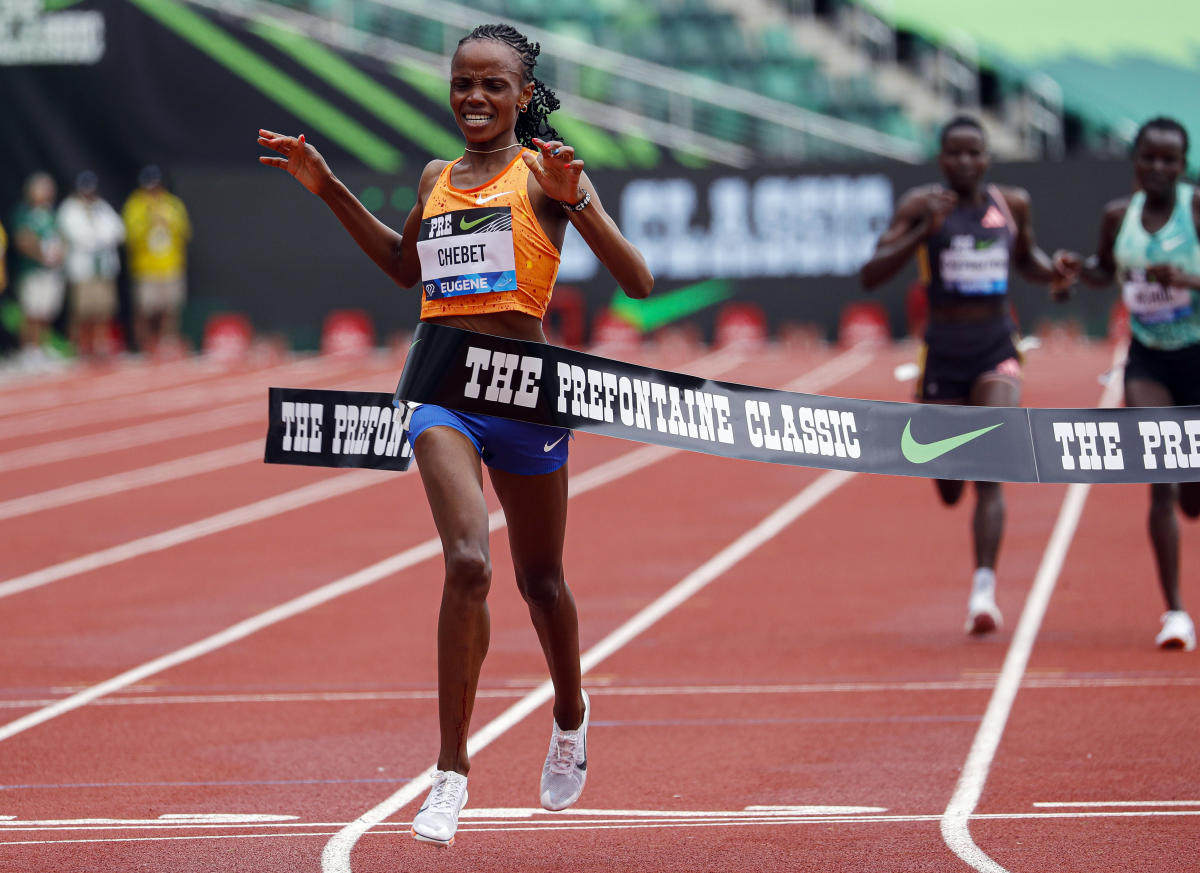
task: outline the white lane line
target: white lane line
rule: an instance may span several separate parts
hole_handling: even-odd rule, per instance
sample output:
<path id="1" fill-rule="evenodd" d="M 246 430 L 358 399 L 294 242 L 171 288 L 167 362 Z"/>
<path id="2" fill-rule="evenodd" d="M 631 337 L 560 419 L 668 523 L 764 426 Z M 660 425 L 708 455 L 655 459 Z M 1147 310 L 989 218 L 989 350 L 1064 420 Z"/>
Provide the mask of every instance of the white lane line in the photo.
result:
<path id="1" fill-rule="evenodd" d="M 549 812 L 542 808 L 465 808 L 461 814 L 462 820 L 483 819 L 544 819 L 548 821 L 565 818 L 586 818 L 615 821 L 625 818 L 640 818 L 677 820 L 698 819 L 762 819 L 768 821 L 776 817 L 842 816 L 886 812 L 888 808 L 875 806 L 815 805 L 792 806 L 784 805 L 750 805 L 741 810 L 673 810 L 569 808 L 558 812 Z"/>
<path id="2" fill-rule="evenodd" d="M 70 460 L 141 446 L 178 437 L 189 436 L 234 426 L 262 417 L 263 402 L 246 402 L 199 413 L 192 413 L 163 420 L 38 444 L 0 453 L 0 472 Z"/>
<path id="3" fill-rule="evenodd" d="M 864 693 L 883 694 L 990 690 L 994 688 L 994 680 L 873 683 L 840 683 L 757 686 L 589 686 L 589 694 L 594 697 L 612 696 L 782 695 Z M 138 696 L 110 697 L 97 701 L 96 706 L 158 706 L 204 704 L 241 704 L 429 700 L 437 698 L 436 689 L 395 691 L 255 692 L 198 694 L 142 694 L 135 688 L 129 691 Z M 1142 677 L 1119 681 L 1100 679 L 1060 680 L 1024 680 L 1022 689 L 1074 689 L 1192 687 L 1200 685 L 1200 677 Z M 478 699 L 505 699 L 522 697 L 529 687 L 479 689 Z M 32 709 L 53 704 L 58 698 L 0 700 L 0 709 Z"/>
<path id="4" fill-rule="evenodd" d="M 51 374 L 40 380 L 4 382 L 0 375 L 0 393 L 11 395 L 20 391 L 22 396 L 14 399 L 17 405 L 11 410 L 0 412 L 0 418 L 70 403 L 82 403 L 146 390 L 168 384 L 186 384 L 190 378 L 201 379 L 225 372 L 227 369 L 214 369 L 211 363 L 199 358 L 188 358 L 168 363 L 141 362 L 128 364 L 108 373 L 90 375 L 73 367 Z"/>
<path id="5" fill-rule="evenodd" d="M 1069 486 L 1050 538 L 980 726 L 974 739 L 953 794 L 941 820 L 940 830 L 947 846 L 962 860 L 980 873 L 1008 873 L 1008 871 L 979 848 L 970 834 L 969 823 L 980 798 L 1018 691 L 1039 630 L 1080 518 L 1090 489 L 1090 485 L 1077 483 Z M 1111 379 L 1102 393 L 1098 406 L 1105 407 L 1115 404 L 1121 385 L 1121 378 Z M 1125 353 L 1125 344 L 1118 344 L 1113 357 L 1113 368 L 1121 368 Z"/>
<path id="6" fill-rule="evenodd" d="M 653 601 L 581 656 L 581 670 L 584 675 L 772 538 L 856 474 L 829 470 L 736 540 Z M 362 815 L 336 835 L 326 846 L 322 854 L 322 872 L 327 873 L 350 873 L 350 853 L 357 840 L 372 827 L 388 818 L 427 790 L 434 767 L 431 766 L 392 795 Z M 552 697 L 553 687 L 548 679 L 474 734 L 468 739 L 468 754 L 473 755 L 501 736 Z"/>
<path id="7" fill-rule="evenodd" d="M 94 570 L 277 515 L 370 486 L 385 484 L 388 480 L 374 471 L 362 470 L 340 475 L 186 524 L 91 553 L 0 582 L 0 599 L 76 575 Z"/>
<path id="8" fill-rule="evenodd" d="M 767 806 L 725 811 L 675 810 L 570 809 L 553 814 L 541 808 L 493 808 L 465 809 L 462 814 L 463 820 L 474 819 L 475 825 L 501 823 L 515 819 L 538 819 L 549 825 L 566 817 L 606 822 L 634 818 L 677 821 L 696 820 L 752 819 L 770 822 L 779 818 L 818 817 L 839 817 L 886 813 L 885 806 Z M 235 827 L 250 829 L 312 827 L 343 827 L 347 822 L 300 821 L 297 815 L 218 813 L 163 814 L 155 819 L 88 818 L 72 819 L 17 819 L 13 817 L 0 817 L 0 831 L 55 830 L 59 831 L 197 829 Z"/>
<path id="9" fill-rule="evenodd" d="M 939 814 L 883 814 L 881 807 L 839 807 L 831 806 L 764 811 L 572 810 L 550 813 L 542 809 L 464 809 L 460 826 L 461 831 L 588 829 L 602 825 L 690 826 L 807 824 L 812 823 L 906 823 L 939 821 Z M 233 829 L 258 832 L 247 836 L 276 836 L 290 830 L 306 828 L 342 828 L 346 822 L 299 821 L 297 816 L 262 816 L 262 821 L 255 822 L 241 816 L 231 816 L 229 821 L 212 820 L 174 823 L 166 820 L 106 819 L 54 820 L 0 820 L 0 834 L 27 832 L 64 833 L 98 831 L 180 831 L 197 832 L 216 829 Z M 1138 811 L 1058 813 L 993 813 L 981 815 L 980 819 L 1005 821 L 1126 818 L 1175 818 L 1200 816 L 1200 810 L 1161 810 L 1147 809 Z M 374 830 L 374 834 L 408 833 L 408 823 L 386 822 Z M 195 834 L 191 838 L 220 838 L 225 835 Z M 47 840 L 51 842 L 72 842 L 68 840 Z"/>
<path id="10" fill-rule="evenodd" d="M 815 393 L 852 375 L 865 367 L 875 359 L 877 352 L 866 345 L 857 345 L 828 360 L 807 373 L 786 384 L 782 390 Z"/>
<path id="11" fill-rule="evenodd" d="M 163 815 L 154 819 L 135 819 L 101 818 L 23 820 L 0 821 L 0 832 L 7 830 L 48 829 L 70 830 L 81 829 L 124 829 L 168 827 L 173 828 L 244 826 L 249 827 L 268 826 L 317 826 L 311 823 L 301 823 L 296 815 L 269 814 L 205 813 L 176 813 Z"/>
<path id="12" fill-rule="evenodd" d="M 137 489 L 219 470 L 262 459 L 264 448 L 263 437 L 253 440 L 120 473 L 108 475 L 6 500 L 0 502 L 0 520 L 14 518 Z"/>
<path id="13" fill-rule="evenodd" d="M 264 399 L 254 400 L 180 415 L 144 423 L 36 444 L 0 453 L 0 472 L 86 457 L 228 428 L 263 419 Z M 310 382 L 309 387 L 320 387 L 325 384 L 336 383 L 346 374 L 343 370 Z"/>
<path id="14" fill-rule="evenodd" d="M 1136 808 L 1151 807 L 1200 807 L 1200 799 L 1196 800 L 1132 801 L 1100 801 L 1078 802 L 1035 802 L 1031 805 L 1037 808 L 1097 808 L 1130 807 Z"/>
<path id="15" fill-rule="evenodd" d="M 506 822 L 463 822 L 459 831 L 569 831 L 728 827 L 778 827 L 786 825 L 831 824 L 908 824 L 940 821 L 940 814 L 884 815 L 829 816 L 765 817 L 761 819 L 728 818 L 709 820 L 657 820 L 635 821 L 617 818 L 610 821 L 582 822 L 570 819 L 517 825 Z M 193 833 L 171 836 L 134 836 L 24 840 L 0 840 L 3 846 L 227 840 L 232 839 L 269 839 L 331 836 L 342 823 L 297 823 L 283 826 L 261 825 L 231 825 L 227 827 L 252 829 L 255 833 Z M 1200 811 L 1147 811 L 1130 812 L 1085 812 L 1074 814 L 1050 813 L 982 814 L 976 818 L 999 821 L 1022 821 L 1055 819 L 1172 818 L 1200 816 Z M 397 835 L 408 835 L 408 823 L 385 823 L 373 830 L 369 836 L 393 838 Z M 104 828 L 46 828 L 48 832 L 100 830 Z M 293 831 L 282 828 L 321 828 L 313 831 Z M 35 828 L 13 828 L 14 833 Z M 204 830 L 186 826 L 180 830 Z M 163 830 L 169 828 L 157 827 L 151 830 Z M 116 826 L 110 830 L 125 830 Z"/>
<path id="16" fill-rule="evenodd" d="M 165 670 L 202 656 L 272 625 L 363 587 L 441 553 L 440 542 L 434 538 L 243 621 L 198 642 L 124 672 L 117 676 L 26 715 L 0 727 L 0 741 L 4 740 Z M 677 452 L 655 446 L 646 446 L 590 470 L 575 479 L 570 490 L 570 497 L 620 478 Z M 170 547 L 174 542 L 153 546 L 159 534 L 47 569 L 59 571 L 55 579 L 89 570 L 87 559 L 102 556 L 107 564 L 128 558 L 122 553 L 128 546 L 140 543 L 149 550 Z M 489 530 L 500 530 L 505 524 L 502 511 L 498 510 L 489 515 Z M 357 471 L 347 476 L 372 477 L 376 471 Z M 715 357 L 709 354 L 695 363 L 701 364 Z M 215 516 L 207 522 L 223 517 Z"/>
<path id="17" fill-rule="evenodd" d="M 212 834 L 177 836 L 131 837 L 47 840 L 0 840 L 0 845 L 15 846 L 25 846 L 126 843 L 151 842 L 170 842 L 204 840 L 259 839 L 303 838 L 329 835 L 330 831 L 322 830 L 308 833 L 282 833 L 224 834 Z"/>
<path id="18" fill-rule="evenodd" d="M 277 379 L 303 377 L 311 373 L 329 373 L 330 361 L 322 358 L 308 358 L 193 386 L 169 388 L 117 398 L 109 401 L 84 401 L 80 408 L 66 407 L 54 408 L 30 415 L 20 415 L 0 429 L 0 440 L 140 416 L 151 416 L 195 406 L 240 400 L 257 393 Z"/>

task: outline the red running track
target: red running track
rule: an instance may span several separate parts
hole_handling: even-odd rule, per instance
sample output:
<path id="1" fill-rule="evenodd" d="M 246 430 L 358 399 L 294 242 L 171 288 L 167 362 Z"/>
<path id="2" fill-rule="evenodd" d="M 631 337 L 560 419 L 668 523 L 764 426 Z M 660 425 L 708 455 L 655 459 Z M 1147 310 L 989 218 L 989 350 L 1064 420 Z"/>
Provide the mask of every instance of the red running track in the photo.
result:
<path id="1" fill-rule="evenodd" d="M 567 572 L 578 603 L 593 712 L 588 787 L 577 809 L 552 815 L 535 808 L 550 719 L 540 650 L 513 582 L 501 518 L 495 518 L 492 641 L 476 712 L 470 799 L 456 844 L 446 851 L 413 842 L 406 832 L 436 750 L 434 633 L 441 564 L 417 475 L 269 467 L 260 463 L 265 387 L 280 384 L 388 390 L 400 362 L 312 359 L 220 368 L 196 360 L 158 367 L 143 364 L 0 383 L 0 669 L 0 869 L 225 871 L 572 870 L 723 871 L 1196 871 L 1200 819 L 1200 660 L 1152 647 L 1161 607 L 1145 533 L 1146 487 L 1102 486 L 1074 496 L 1079 525 L 1054 532 L 1070 489 L 1060 486 L 1007 486 L 1009 525 L 998 578 L 1005 629 L 989 640 L 962 635 L 969 572 L 969 502 L 946 510 L 922 479 L 856 476 L 719 459 L 580 434 L 573 446 Z M 732 381 L 878 399 L 907 400 L 912 387 L 892 375 L 914 350 L 900 345 L 875 350 L 773 349 L 754 354 L 646 347 L 636 360 Z M 1025 402 L 1038 407 L 1097 404 L 1113 351 L 1105 345 L 1062 344 L 1030 353 Z M 1015 632 L 1030 591 L 1050 594 L 1041 624 Z M 1200 531 L 1182 525 L 1185 597 L 1200 550 Z"/>

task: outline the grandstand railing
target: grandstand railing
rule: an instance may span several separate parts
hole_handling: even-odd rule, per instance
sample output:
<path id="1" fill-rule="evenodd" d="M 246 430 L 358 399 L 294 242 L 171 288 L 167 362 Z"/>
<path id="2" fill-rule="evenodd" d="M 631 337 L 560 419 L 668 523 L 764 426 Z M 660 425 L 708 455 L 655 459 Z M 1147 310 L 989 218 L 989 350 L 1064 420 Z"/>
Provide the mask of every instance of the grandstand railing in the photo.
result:
<path id="1" fill-rule="evenodd" d="M 915 164 L 926 158 L 923 145 L 713 80 L 630 56 L 512 19 L 506 20 L 542 46 L 541 64 L 546 82 L 568 98 L 567 102 L 590 122 L 619 131 L 634 133 L 665 146 L 736 167 L 747 166 L 763 156 L 790 160 L 879 157 Z M 444 0 L 356 0 L 322 4 L 328 14 L 320 16 L 294 9 L 303 0 L 286 0 L 286 4 L 269 0 L 189 0 L 194 4 L 245 17 L 267 16 L 288 22 L 317 40 L 392 61 L 400 54 L 446 72 L 447 60 L 461 35 L 486 20 L 505 22 L 505 17 L 484 13 Z M 443 25 L 444 41 L 438 53 L 423 44 L 419 27 L 385 37 L 363 32 L 357 25 L 365 8 L 378 7 Z M 625 86 L 626 97 L 619 104 L 590 100 L 579 94 L 581 79 L 596 70 Z M 739 141 L 725 140 L 702 129 L 706 113 L 737 113 L 749 120 Z"/>
<path id="2" fill-rule="evenodd" d="M 1043 73 L 1022 74 L 1009 71 L 1006 75 L 1011 92 L 1004 97 L 997 108 L 1006 122 L 1015 128 L 1028 152 L 1050 160 L 1062 158 L 1065 151 L 1063 94 L 1057 82 Z M 965 30 L 950 30 L 950 36 L 932 41 L 929 48 L 919 54 L 914 65 L 919 73 L 936 94 L 957 108 L 979 111 L 982 107 L 980 50 L 976 42 Z M 839 21 L 851 41 L 867 52 L 873 60 L 887 62 L 897 60 L 896 29 L 876 12 L 881 0 L 848 0 L 836 8 Z M 789 6 L 798 5 L 795 14 L 817 14 L 808 0 L 784 0 Z"/>

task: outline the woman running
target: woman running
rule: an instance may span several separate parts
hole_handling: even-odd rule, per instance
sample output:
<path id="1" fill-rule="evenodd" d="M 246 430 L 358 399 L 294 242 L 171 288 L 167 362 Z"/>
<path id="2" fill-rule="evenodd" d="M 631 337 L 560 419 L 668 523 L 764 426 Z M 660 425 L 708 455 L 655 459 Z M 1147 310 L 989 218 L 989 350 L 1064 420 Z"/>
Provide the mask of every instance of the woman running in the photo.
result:
<path id="1" fill-rule="evenodd" d="M 933 184 L 912 189 L 902 196 L 890 225 L 859 275 L 865 288 L 872 289 L 894 276 L 915 256 L 928 292 L 931 313 L 925 335 L 917 397 L 921 402 L 1006 407 L 1019 405 L 1022 373 L 1007 291 L 1011 263 L 1026 280 L 1064 286 L 1073 279 L 1066 263 L 1053 261 L 1034 241 L 1029 194 L 1023 189 L 983 184 L 990 160 L 985 134 L 978 120 L 958 115 L 941 129 L 939 163 L 947 185 Z M 1001 615 L 995 601 L 995 569 L 1005 521 L 1005 508 L 1000 483 L 978 481 L 972 529 L 975 565 L 965 630 L 971 634 L 985 634 L 1000 627 Z M 945 505 L 955 505 L 963 493 L 964 481 L 936 479 L 937 490 Z"/>
<path id="2" fill-rule="evenodd" d="M 1159 116 L 1145 123 L 1137 133 L 1132 153 L 1137 191 L 1108 204 L 1103 212 L 1098 252 L 1082 263 L 1081 279 L 1097 288 L 1119 281 L 1130 321 L 1131 337 L 1124 373 L 1125 404 L 1130 407 L 1200 405 L 1200 205 L 1200 188 L 1182 182 L 1189 144 L 1187 130 L 1174 119 Z M 1150 487 L 1149 533 L 1166 608 L 1156 640 L 1157 646 L 1192 651 L 1196 646 L 1195 625 L 1183 606 L 1179 588 L 1179 535 L 1175 511 L 1176 502 L 1189 519 L 1200 517 L 1200 481 L 1180 483 L 1153 483 Z"/>
<path id="3" fill-rule="evenodd" d="M 545 343 L 542 321 L 553 287 L 567 224 L 572 224 L 630 297 L 645 298 L 654 282 L 643 258 L 607 214 L 572 147 L 563 144 L 546 120 L 559 101 L 533 74 L 540 46 L 507 25 L 481 25 L 461 40 L 451 62 L 449 104 L 465 140 L 464 155 L 453 161 L 431 160 L 422 173 L 416 202 L 400 235 L 377 220 L 332 173 L 316 149 L 304 140 L 262 130 L 258 142 L 281 156 L 260 156 L 261 163 L 285 169 L 326 203 L 364 252 L 402 287 L 422 282 L 421 318 L 477 332 Z M 541 777 L 540 796 L 543 807 L 560 811 L 578 800 L 586 777 L 586 737 L 591 705 L 582 688 L 576 606 L 564 578 L 562 562 L 567 503 L 568 431 L 422 405 L 412 414 L 410 439 L 444 551 L 445 575 L 437 634 L 440 749 L 432 789 L 411 826 L 416 839 L 443 845 L 452 843 L 467 795 L 467 738 L 481 667 L 489 642 L 489 614 L 486 601 L 491 579 L 488 515 L 483 489 L 481 460 L 505 512 L 516 578 L 544 652 L 554 689 L 552 738 Z M 458 276 L 490 277 L 487 288 L 456 280 Z"/>

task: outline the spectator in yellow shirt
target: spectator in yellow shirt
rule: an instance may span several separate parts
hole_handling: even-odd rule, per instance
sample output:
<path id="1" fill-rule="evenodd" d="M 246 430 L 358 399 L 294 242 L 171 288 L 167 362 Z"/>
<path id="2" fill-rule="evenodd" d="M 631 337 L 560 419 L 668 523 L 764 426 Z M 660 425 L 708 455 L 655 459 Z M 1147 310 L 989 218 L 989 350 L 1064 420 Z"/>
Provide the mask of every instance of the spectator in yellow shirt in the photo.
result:
<path id="1" fill-rule="evenodd" d="M 179 323 L 186 295 L 186 248 L 191 236 L 191 227 L 186 209 L 182 201 L 165 188 L 161 169 L 151 164 L 139 173 L 139 188 L 130 195 L 123 208 L 127 237 L 128 263 L 132 280 L 135 340 L 141 352 L 163 352 L 180 346 Z"/>

